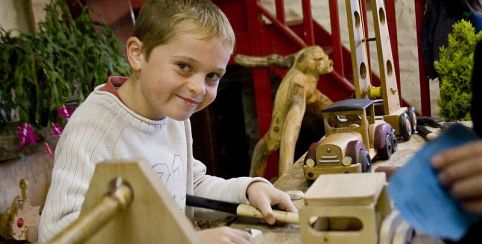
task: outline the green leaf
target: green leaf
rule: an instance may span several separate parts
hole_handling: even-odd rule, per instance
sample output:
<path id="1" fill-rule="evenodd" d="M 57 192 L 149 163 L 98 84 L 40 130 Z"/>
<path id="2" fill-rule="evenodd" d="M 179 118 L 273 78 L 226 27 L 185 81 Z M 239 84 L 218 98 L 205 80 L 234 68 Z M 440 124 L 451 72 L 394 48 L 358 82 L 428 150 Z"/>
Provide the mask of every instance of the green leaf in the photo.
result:
<path id="1" fill-rule="evenodd" d="M 73 18 L 65 1 L 59 0 L 52 0 L 45 8 L 45 20 L 39 24 L 39 33 L 21 33 L 15 37 L 9 32 L 0 27 L 0 105 L 4 111 L 10 111 L 18 109 L 21 121 L 35 123 L 42 121 L 50 121 L 55 119 L 55 108 L 64 104 L 73 97 L 79 98 L 79 102 L 83 101 L 96 85 L 105 83 L 108 75 L 128 75 L 129 67 L 123 57 L 121 44 L 112 31 L 105 23 L 99 23 L 91 20 L 91 10 L 83 5 L 79 16 Z"/>

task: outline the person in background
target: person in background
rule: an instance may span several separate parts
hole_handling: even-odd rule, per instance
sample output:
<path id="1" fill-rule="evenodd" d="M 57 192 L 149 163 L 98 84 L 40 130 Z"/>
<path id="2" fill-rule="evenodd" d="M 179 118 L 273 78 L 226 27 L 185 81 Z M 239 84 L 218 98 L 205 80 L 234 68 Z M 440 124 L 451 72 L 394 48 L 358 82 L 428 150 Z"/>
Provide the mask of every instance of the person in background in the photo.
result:
<path id="1" fill-rule="evenodd" d="M 190 116 L 206 107 L 215 99 L 218 87 L 234 48 L 235 36 L 228 20 L 218 7 L 208 0 L 158 0 L 145 3 L 139 14 L 132 36 L 126 41 L 126 54 L 131 70 L 129 77 L 110 77 L 106 84 L 98 86 L 76 110 L 69 121 L 56 147 L 52 180 L 39 225 L 39 242 L 43 243 L 51 239 L 77 218 L 97 162 L 122 158 L 147 161 L 159 177 L 181 211 L 186 211 L 186 194 L 233 202 L 249 202 L 259 210 L 270 225 L 276 221 L 271 207 L 275 205 L 280 209 L 293 212 L 297 211 L 287 194 L 277 189 L 263 178 L 240 177 L 227 180 L 207 175 L 205 165 L 193 157 Z M 249 243 L 251 239 L 250 233 L 228 227 L 220 227 L 196 232 L 204 243 Z"/>
<path id="2" fill-rule="evenodd" d="M 422 23 L 421 45 L 423 57 L 423 61 L 426 75 L 430 79 L 434 79 L 438 77 L 437 71 L 435 69 L 434 62 L 440 59 L 440 46 L 447 46 L 448 40 L 447 38 L 452 29 L 453 24 L 463 19 L 470 19 L 471 12 L 467 5 L 463 1 L 457 0 L 427 0 L 425 3 L 425 10 Z"/>
<path id="3" fill-rule="evenodd" d="M 475 213 L 482 214 L 482 139 L 474 142 L 441 152 L 432 158 L 432 164 L 436 169 L 440 170 L 439 176 L 439 180 L 442 185 L 450 187 L 451 192 L 453 196 L 461 201 L 463 207 L 467 210 Z M 482 81 L 482 70 L 475 67 L 482 67 L 482 42 L 478 42 L 474 56 L 474 67 L 472 77 L 472 91 L 471 114 L 474 130 L 479 136 L 482 136 L 481 120 L 482 88 L 480 84 Z"/>
<path id="4" fill-rule="evenodd" d="M 452 30 L 452 26 L 457 22 L 463 19 L 470 21 L 477 31 L 482 30 L 482 16 L 477 9 L 476 3 L 467 3 L 470 1 L 462 0 L 426 0 L 422 26 L 421 46 L 423 57 L 424 68 L 428 79 L 433 80 L 439 76 L 434 66 L 434 62 L 440 59 L 440 47 L 448 45 L 448 36 Z"/>
<path id="5" fill-rule="evenodd" d="M 440 183 L 448 188 L 451 195 L 460 202 L 462 207 L 469 212 L 482 215 L 482 139 L 454 148 L 443 151 L 433 156 L 431 162 L 433 167 L 439 171 L 438 176 Z M 471 117 L 473 122 L 473 128 L 480 138 L 482 135 L 482 63 L 482 41 L 478 42 L 474 54 L 474 62 L 472 75 L 471 79 L 472 83 Z M 482 239 L 482 235 L 480 231 L 482 228 L 482 224 L 480 220 L 478 223 L 474 224 L 464 238 L 456 243 L 479 243 Z M 478 0 L 466 0 L 467 5 L 471 8 L 473 12 L 478 14 L 482 13 L 482 3 Z"/>

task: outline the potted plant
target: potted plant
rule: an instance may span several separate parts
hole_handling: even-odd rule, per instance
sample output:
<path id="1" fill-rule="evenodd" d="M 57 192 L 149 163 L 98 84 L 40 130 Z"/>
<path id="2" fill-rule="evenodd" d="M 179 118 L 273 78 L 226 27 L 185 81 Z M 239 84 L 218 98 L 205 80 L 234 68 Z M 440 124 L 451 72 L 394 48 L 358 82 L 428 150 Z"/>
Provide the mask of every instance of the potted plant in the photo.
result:
<path id="1" fill-rule="evenodd" d="M 469 21 L 462 20 L 452 25 L 452 30 L 448 37 L 448 43 L 447 47 L 441 47 L 439 60 L 435 62 L 434 66 L 440 77 L 440 96 L 438 102 L 441 109 L 440 114 L 443 118 L 450 121 L 459 120 L 470 120 L 470 106 L 472 93 L 471 90 L 471 77 L 473 66 L 473 55 L 475 48 L 477 42 L 482 39 L 482 32 L 476 33 L 475 29 Z"/>
<path id="2" fill-rule="evenodd" d="M 24 33 L 13 35 L 11 31 L 0 29 L 0 134 L 5 137 L 16 138 L 13 142 L 7 143 L 0 139 L 2 149 L 12 151 L 12 143 L 16 144 L 14 152 L 0 154 L 0 160 L 17 155 L 29 146 L 59 135 L 76 104 L 82 102 L 95 86 L 105 82 L 109 75 L 126 75 L 130 69 L 123 57 L 121 45 L 111 29 L 105 24 L 92 21 L 90 17 L 91 11 L 87 6 L 82 6 L 79 16 L 73 17 L 65 1 L 54 0 L 45 7 L 46 16 L 44 21 L 39 24 L 39 32 L 30 34 Z M 50 145 L 45 144 L 47 151 L 51 150 Z"/>

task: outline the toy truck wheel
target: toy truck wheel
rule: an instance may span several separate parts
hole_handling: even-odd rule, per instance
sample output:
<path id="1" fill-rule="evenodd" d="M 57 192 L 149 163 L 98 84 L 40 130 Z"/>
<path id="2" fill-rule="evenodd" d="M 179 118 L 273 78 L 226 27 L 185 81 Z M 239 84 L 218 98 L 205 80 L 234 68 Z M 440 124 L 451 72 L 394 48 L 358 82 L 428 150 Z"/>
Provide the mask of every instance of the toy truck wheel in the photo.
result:
<path id="1" fill-rule="evenodd" d="M 385 138 L 385 142 L 383 147 L 378 150 L 377 151 L 377 155 L 379 159 L 384 160 L 385 160 L 389 159 L 393 151 L 393 144 L 390 134 L 386 134 Z"/>
<path id="2" fill-rule="evenodd" d="M 392 144 L 392 154 L 396 151 L 398 144 L 398 142 L 396 136 L 395 131 L 396 130 L 392 129 L 389 134 L 390 139 Z"/>
<path id="3" fill-rule="evenodd" d="M 366 150 L 360 150 L 359 159 L 361 166 L 362 172 L 370 172 L 371 170 L 371 160 L 369 152 Z"/>
<path id="4" fill-rule="evenodd" d="M 399 118 L 399 132 L 404 141 L 408 141 L 411 137 L 412 133 L 411 123 L 409 119 L 409 117 L 407 113 L 402 113 Z"/>
<path id="5" fill-rule="evenodd" d="M 414 107 L 408 107 L 407 113 L 411 124 L 412 130 L 412 134 L 416 132 L 417 125 L 416 110 Z"/>

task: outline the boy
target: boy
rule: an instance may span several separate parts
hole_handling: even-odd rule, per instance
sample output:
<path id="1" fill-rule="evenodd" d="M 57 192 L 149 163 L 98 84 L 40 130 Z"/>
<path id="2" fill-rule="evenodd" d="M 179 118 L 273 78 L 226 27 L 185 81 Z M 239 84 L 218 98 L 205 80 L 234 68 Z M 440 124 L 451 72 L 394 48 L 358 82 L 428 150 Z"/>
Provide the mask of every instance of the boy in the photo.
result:
<path id="1" fill-rule="evenodd" d="M 208 0 L 159 0 L 146 3 L 140 12 L 132 36 L 127 40 L 126 47 L 127 58 L 132 70 L 130 77 L 110 77 L 107 83 L 96 88 L 74 113 L 65 129 L 57 146 L 51 184 L 39 226 L 39 242 L 42 243 L 52 238 L 70 223 L 77 218 L 97 162 L 109 159 L 140 159 L 150 163 L 179 207 L 184 211 L 186 194 L 190 194 L 233 202 L 248 201 L 261 211 L 268 224 L 276 222 L 270 205 L 276 205 L 285 211 L 297 211 L 287 195 L 274 187 L 265 179 L 242 177 L 228 180 L 206 175 L 206 166 L 192 157 L 192 140 L 189 116 L 209 105 L 215 98 L 219 82 L 224 73 L 234 47 L 235 38 L 228 20 L 218 8 Z M 225 242 L 249 243 L 251 237 L 248 233 L 227 227 L 198 231 L 200 239 L 207 243 Z"/>

